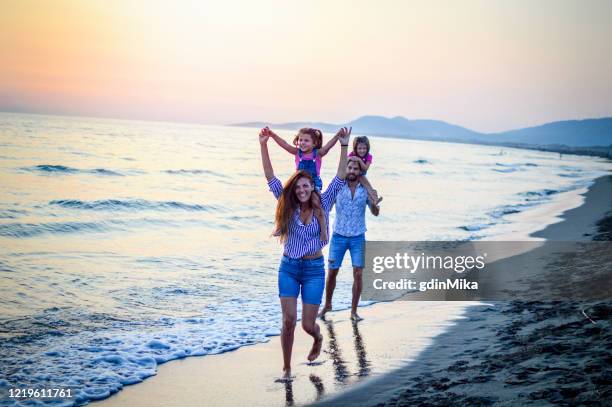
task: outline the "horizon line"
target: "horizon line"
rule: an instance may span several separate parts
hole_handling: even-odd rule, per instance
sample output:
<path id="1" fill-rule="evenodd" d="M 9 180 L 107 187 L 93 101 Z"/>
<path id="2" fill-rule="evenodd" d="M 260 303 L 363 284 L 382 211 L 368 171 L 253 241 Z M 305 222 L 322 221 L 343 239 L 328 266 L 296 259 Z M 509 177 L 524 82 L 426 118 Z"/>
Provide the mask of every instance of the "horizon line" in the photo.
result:
<path id="1" fill-rule="evenodd" d="M 104 115 L 95 115 L 85 114 L 40 112 L 32 111 L 25 111 L 17 109 L 12 110 L 0 108 L 0 113 L 19 114 L 38 116 L 45 116 L 75 118 L 100 119 L 126 121 L 156 122 L 161 123 L 200 125 L 206 125 L 232 127 L 241 127 L 241 124 L 256 123 L 269 123 L 273 125 L 284 125 L 292 123 L 320 123 L 341 126 L 343 123 L 331 123 L 322 121 L 304 120 L 297 120 L 273 123 L 262 120 L 256 120 L 228 123 L 215 123 L 200 121 L 169 119 L 158 119 L 131 117 L 120 117 Z M 386 116 L 370 114 L 358 115 L 353 121 L 366 116 L 377 117 L 382 117 L 386 119 L 401 118 L 408 120 L 423 120 L 438 121 L 446 123 L 450 125 L 458 126 L 471 131 L 482 134 L 493 134 L 519 130 L 528 128 L 539 127 L 548 124 L 562 122 L 607 119 L 612 119 L 612 115 L 608 116 L 579 118 L 561 119 L 546 122 L 542 123 L 493 132 L 483 132 L 458 124 L 449 122 L 443 119 L 419 118 L 410 119 L 400 115 L 390 116 Z"/>

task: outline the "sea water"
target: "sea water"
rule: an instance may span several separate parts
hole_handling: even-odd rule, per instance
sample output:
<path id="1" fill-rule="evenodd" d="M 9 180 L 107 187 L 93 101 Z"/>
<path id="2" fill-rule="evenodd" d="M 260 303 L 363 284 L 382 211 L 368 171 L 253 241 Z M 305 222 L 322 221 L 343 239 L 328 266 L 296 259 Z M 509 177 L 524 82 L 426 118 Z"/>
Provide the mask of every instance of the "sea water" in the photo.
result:
<path id="1" fill-rule="evenodd" d="M 236 127 L 0 113 L 0 382 L 0 389 L 68 387 L 75 389 L 68 406 L 102 398 L 153 375 L 160 363 L 189 356 L 219 353 L 260 342 L 279 334 L 280 318 L 276 274 L 283 249 L 272 236 L 275 201 L 266 184 L 261 165 L 257 129 Z M 380 217 L 367 216 L 368 240 L 483 240 L 496 238 L 512 220 L 512 215 L 533 209 L 566 193 L 583 189 L 611 167 L 605 160 L 553 153 L 486 146 L 371 137 L 373 163 L 367 176 L 383 198 Z M 333 297 L 336 310 L 350 306 L 351 273 L 348 254 Z M 294 158 L 269 141 L 275 174 L 283 181 L 294 171 Z M 326 186 L 336 172 L 339 155 L 338 145 L 324 157 L 321 176 Z M 290 142 L 294 131 L 277 131 Z"/>

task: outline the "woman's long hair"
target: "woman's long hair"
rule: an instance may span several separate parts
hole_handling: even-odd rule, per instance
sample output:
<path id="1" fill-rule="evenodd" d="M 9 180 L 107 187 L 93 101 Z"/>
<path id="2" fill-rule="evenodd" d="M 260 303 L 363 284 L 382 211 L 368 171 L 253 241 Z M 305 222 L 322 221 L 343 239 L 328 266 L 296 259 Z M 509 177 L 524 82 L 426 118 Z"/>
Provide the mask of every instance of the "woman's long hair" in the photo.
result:
<path id="1" fill-rule="evenodd" d="M 307 178 L 312 186 L 314 186 L 314 182 L 310 172 L 303 170 L 298 170 L 289 178 L 285 184 L 281 195 L 278 200 L 275 216 L 275 229 L 273 235 L 279 237 L 281 242 L 284 243 L 288 240 L 289 224 L 296 209 L 301 205 L 295 193 L 296 184 L 300 178 Z M 313 208 L 315 207 L 312 202 L 313 195 L 316 194 L 319 202 L 320 202 L 320 194 L 314 187 L 311 194 L 311 199 L 310 203 Z"/>
<path id="2" fill-rule="evenodd" d="M 298 147 L 299 135 L 302 134 L 306 134 L 310 135 L 313 141 L 313 149 L 321 149 L 323 144 L 323 135 L 321 131 L 317 129 L 311 128 L 302 128 L 294 138 L 293 142 L 294 146 Z"/>

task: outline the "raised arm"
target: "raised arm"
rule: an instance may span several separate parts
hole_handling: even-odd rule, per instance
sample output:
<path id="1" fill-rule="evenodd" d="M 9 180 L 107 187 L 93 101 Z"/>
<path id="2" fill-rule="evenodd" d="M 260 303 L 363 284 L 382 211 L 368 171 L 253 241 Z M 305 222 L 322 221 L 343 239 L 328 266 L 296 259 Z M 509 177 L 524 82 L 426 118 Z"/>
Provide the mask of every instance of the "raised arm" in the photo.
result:
<path id="1" fill-rule="evenodd" d="M 352 131 L 352 127 L 348 129 L 344 127 L 338 131 L 335 137 L 338 137 L 341 146 L 340 157 L 337 173 L 337 177 L 343 180 L 346 178 L 347 162 L 347 156 L 348 146 L 350 135 Z"/>
<path id="2" fill-rule="evenodd" d="M 268 135 L 274 139 L 277 144 L 288 152 L 293 155 L 297 154 L 297 147 L 291 145 L 267 127 L 266 127 Z"/>
<path id="3" fill-rule="evenodd" d="M 259 136 L 261 151 L 262 164 L 265 176 L 268 182 L 274 178 L 274 174 L 267 146 L 267 142 L 270 136 L 268 127 L 266 127 L 260 131 Z"/>
<path id="4" fill-rule="evenodd" d="M 334 135 L 319 151 L 319 155 L 322 157 L 326 155 L 329 151 L 335 144 L 338 140 L 338 139 L 337 135 Z"/>

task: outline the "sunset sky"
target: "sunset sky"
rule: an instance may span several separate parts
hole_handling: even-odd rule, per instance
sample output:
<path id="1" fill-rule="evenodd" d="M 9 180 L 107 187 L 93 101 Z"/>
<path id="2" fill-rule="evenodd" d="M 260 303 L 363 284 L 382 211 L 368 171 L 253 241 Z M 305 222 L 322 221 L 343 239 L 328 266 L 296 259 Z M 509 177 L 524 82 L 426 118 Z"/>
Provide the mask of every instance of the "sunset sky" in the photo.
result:
<path id="1" fill-rule="evenodd" d="M 2 0 L 0 18 L 0 110 L 225 124 L 253 120 L 276 122 L 306 120 L 342 123 L 364 114 L 439 119 L 480 131 L 499 131 L 565 119 L 612 116 L 612 1 L 284 1 L 148 1 L 104 0 L 46 1 Z"/>

